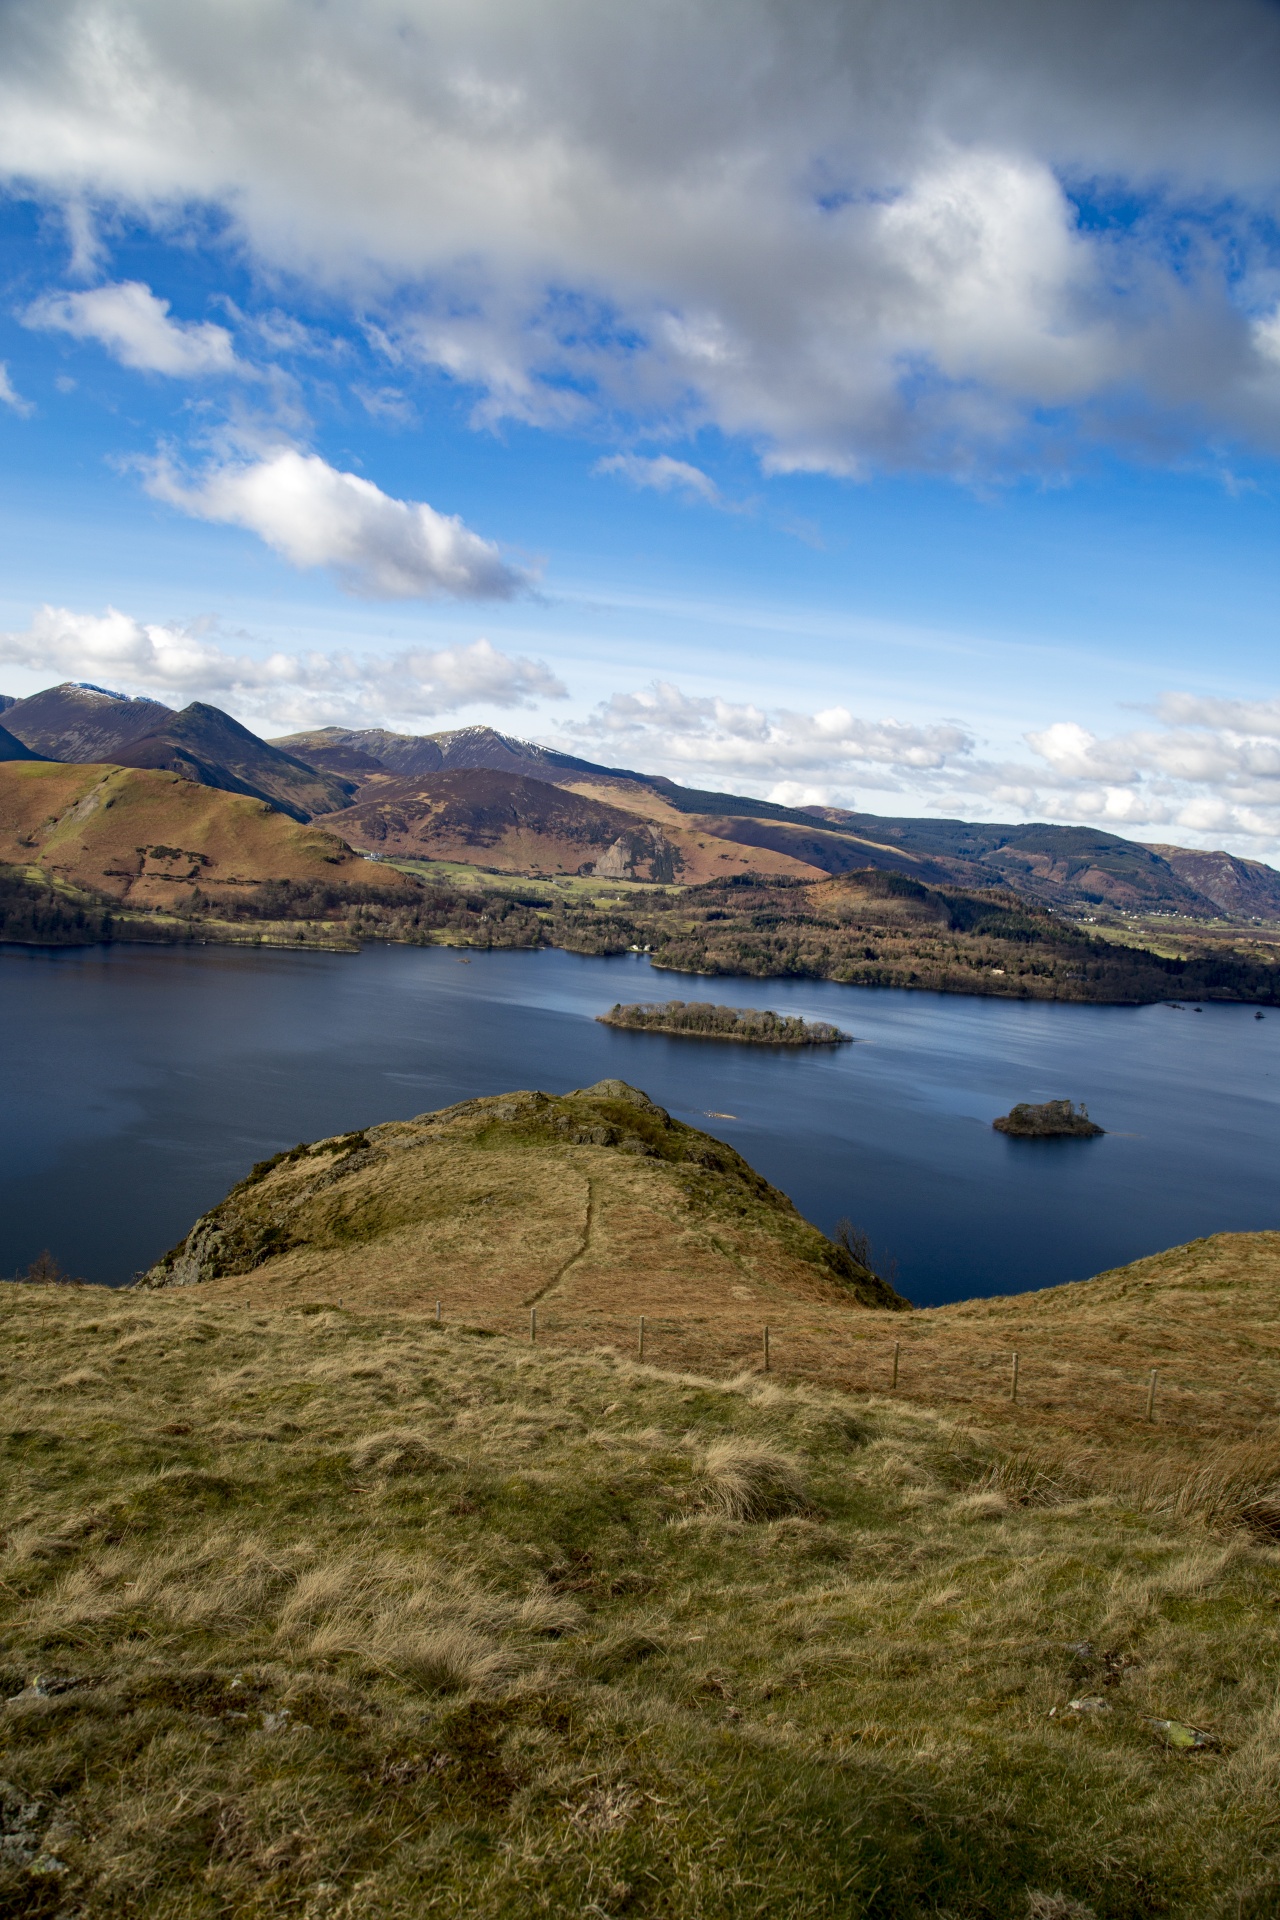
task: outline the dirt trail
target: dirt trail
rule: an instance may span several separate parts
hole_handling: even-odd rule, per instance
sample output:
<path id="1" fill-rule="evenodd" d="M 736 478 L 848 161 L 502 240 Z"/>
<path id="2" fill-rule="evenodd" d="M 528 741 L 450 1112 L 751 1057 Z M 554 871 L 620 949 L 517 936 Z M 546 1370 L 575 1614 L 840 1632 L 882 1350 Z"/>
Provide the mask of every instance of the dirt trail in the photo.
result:
<path id="1" fill-rule="evenodd" d="M 529 1307 L 539 1304 L 560 1287 L 570 1270 L 582 1260 L 590 1248 L 594 1219 L 595 1197 L 594 1183 L 588 1175 L 586 1181 L 587 1194 L 580 1243 L 543 1285 L 527 1296 L 523 1304 Z"/>

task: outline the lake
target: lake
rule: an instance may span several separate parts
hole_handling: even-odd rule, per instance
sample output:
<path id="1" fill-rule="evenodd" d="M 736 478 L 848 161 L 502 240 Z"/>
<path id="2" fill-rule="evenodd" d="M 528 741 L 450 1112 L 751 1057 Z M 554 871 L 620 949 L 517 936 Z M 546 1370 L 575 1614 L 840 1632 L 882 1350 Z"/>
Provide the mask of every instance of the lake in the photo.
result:
<path id="1" fill-rule="evenodd" d="M 459 954 L 447 948 L 370 947 L 359 955 L 117 946 L 64 951 L 0 947 L 0 1275 L 15 1272 L 46 1246 L 66 1269 L 95 1281 L 123 1283 L 171 1244 L 255 1162 L 287 1145 L 517 1087 L 559 1092 L 613 1075 L 633 1082 L 681 1118 L 729 1141 L 827 1232 L 845 1215 L 866 1231 L 903 1291 L 922 1305 L 1076 1279 L 1204 1233 L 1280 1226 L 1280 1016 L 1235 1006 L 1116 1008 L 1039 1004 L 787 981 L 699 980 L 652 970 L 641 955 L 596 960 L 555 951 Z M 595 1020 L 617 1000 L 703 998 L 835 1021 L 859 1042 L 834 1050 L 780 1051 L 609 1030 Z M 1092 1141 L 1022 1142 L 992 1132 L 991 1120 L 1018 1100 L 1083 1099 L 1108 1135 Z"/>

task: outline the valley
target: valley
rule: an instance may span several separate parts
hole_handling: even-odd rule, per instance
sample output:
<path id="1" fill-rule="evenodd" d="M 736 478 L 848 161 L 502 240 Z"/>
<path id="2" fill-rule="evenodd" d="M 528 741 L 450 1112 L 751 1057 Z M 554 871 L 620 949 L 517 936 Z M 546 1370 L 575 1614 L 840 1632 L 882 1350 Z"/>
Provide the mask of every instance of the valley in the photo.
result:
<path id="1" fill-rule="evenodd" d="M 62 686 L 3 707 L 11 748 L 0 769 L 0 938 L 74 943 L 92 939 L 197 940 L 349 948 L 371 939 L 525 947 L 551 944 L 591 955 L 646 950 L 658 968 L 706 976 L 795 977 L 956 993 L 1126 1003 L 1181 997 L 1277 1002 L 1280 876 L 1259 862 L 1165 846 L 1151 849 L 1090 828 L 887 819 L 828 807 L 799 810 L 594 764 L 479 727 L 426 737 L 333 728 L 263 742 L 218 709 L 196 704 L 180 712 L 92 687 Z"/>

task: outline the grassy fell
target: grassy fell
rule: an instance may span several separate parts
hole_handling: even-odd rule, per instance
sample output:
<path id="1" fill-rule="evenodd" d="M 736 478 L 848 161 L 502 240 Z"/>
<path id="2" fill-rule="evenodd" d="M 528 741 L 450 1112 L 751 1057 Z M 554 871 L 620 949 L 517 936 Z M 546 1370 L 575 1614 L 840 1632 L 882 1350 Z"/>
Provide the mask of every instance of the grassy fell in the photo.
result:
<path id="1" fill-rule="evenodd" d="M 729 1146 L 677 1120 L 623 1081 L 609 1080 L 558 1098 L 527 1091 L 483 1099 L 295 1149 L 254 1171 L 150 1273 L 148 1285 L 199 1284 L 221 1297 L 288 1302 L 349 1299 L 422 1311 L 441 1296 L 458 1312 L 516 1327 L 532 1307 L 606 1328 L 617 1314 L 753 1316 L 753 1340 L 761 1319 L 799 1301 L 894 1309 L 905 1305 L 886 1283 L 810 1224 Z"/>
<path id="2" fill-rule="evenodd" d="M 32 1817 L 0 1855 L 3 1915 L 848 1915 L 1054 1920 L 1271 1915 L 1280 1896 L 1280 1717 L 1276 1687 L 1280 1547 L 1219 1505 L 1039 1483 L 1008 1444 L 931 1409 L 745 1377 L 726 1381 L 491 1339 L 390 1312 L 254 1311 L 192 1289 L 125 1295 L 13 1285 L 1 1289 L 0 1638 L 0 1774 Z M 1215 1750 L 1173 1753 L 1144 1717 L 1184 1719 L 1217 1735 Z M 1105 1698 L 1108 1712 L 1049 1715 L 1083 1694 Z"/>

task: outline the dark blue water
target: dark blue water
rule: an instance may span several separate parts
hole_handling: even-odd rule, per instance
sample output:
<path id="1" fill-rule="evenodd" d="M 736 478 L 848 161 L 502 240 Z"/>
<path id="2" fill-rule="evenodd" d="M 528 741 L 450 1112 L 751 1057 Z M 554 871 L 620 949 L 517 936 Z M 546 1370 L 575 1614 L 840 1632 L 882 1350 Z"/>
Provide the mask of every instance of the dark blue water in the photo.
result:
<path id="1" fill-rule="evenodd" d="M 1202 1012 L 1044 1005 L 778 981 L 695 981 L 652 971 L 642 958 L 588 959 L 557 952 L 476 954 L 465 964 L 449 949 L 372 948 L 357 956 L 120 947 L 60 952 L 0 947 L 0 1273 L 12 1273 L 47 1246 L 66 1269 L 98 1281 L 123 1282 L 167 1247 L 253 1163 L 283 1146 L 484 1094 L 533 1085 L 555 1093 L 611 1075 L 630 1079 L 679 1116 L 729 1140 L 827 1231 L 844 1215 L 864 1229 L 914 1301 L 930 1303 L 1075 1279 L 1205 1232 L 1280 1226 L 1280 1016 L 1207 1004 Z M 617 998 L 708 997 L 833 1020 L 859 1037 L 855 1047 L 791 1053 L 615 1032 L 595 1021 Z M 1017 1100 L 1084 1099 L 1108 1136 L 1091 1142 L 1016 1142 L 992 1132 L 990 1121 Z"/>

